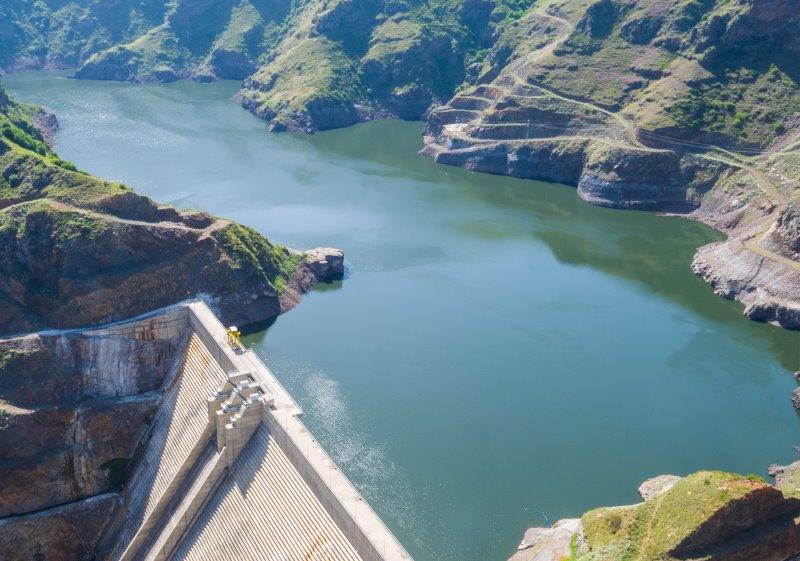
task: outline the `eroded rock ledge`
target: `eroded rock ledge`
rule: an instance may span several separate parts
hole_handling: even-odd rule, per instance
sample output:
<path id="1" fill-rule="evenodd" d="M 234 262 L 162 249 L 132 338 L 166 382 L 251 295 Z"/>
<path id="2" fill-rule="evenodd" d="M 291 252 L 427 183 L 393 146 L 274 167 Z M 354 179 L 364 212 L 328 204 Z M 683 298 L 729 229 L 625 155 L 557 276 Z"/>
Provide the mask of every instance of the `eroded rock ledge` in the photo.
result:
<path id="1" fill-rule="evenodd" d="M 745 477 L 721 472 L 699 472 L 682 478 L 674 476 L 660 476 L 644 482 L 639 490 L 644 502 L 630 506 L 600 508 L 587 512 L 579 519 L 564 519 L 548 528 L 532 528 L 528 530 L 518 548 L 508 561 L 617 561 L 634 556 L 643 561 L 664 561 L 688 559 L 713 559 L 717 561 L 785 561 L 800 550 L 800 526 L 797 521 L 800 508 L 798 477 L 800 462 L 787 467 L 773 466 L 769 472 L 777 477 L 774 487 L 754 476 Z"/>
<path id="2" fill-rule="evenodd" d="M 342 275 L 342 253 L 335 250 L 316 250 L 307 255 L 275 245 L 250 228 L 199 212 L 180 212 L 172 208 L 160 206 L 125 187 L 46 164 L 33 157 L 7 149 L 0 157 L 0 175 L 12 181 L 0 200 L 0 303 L 0 333 L 19 333 L 47 327 L 75 327 L 121 320 L 198 295 L 207 300 L 225 321 L 241 325 L 269 320 L 298 303 L 300 295 L 316 283 Z"/>
<path id="3" fill-rule="evenodd" d="M 431 111 L 424 135 L 425 145 L 421 152 L 442 164 L 459 166 L 473 171 L 565 183 L 576 186 L 579 197 L 592 204 L 614 208 L 676 213 L 696 219 L 722 231 L 729 237 L 726 241 L 705 246 L 698 251 L 691 269 L 711 284 L 719 295 L 744 303 L 746 316 L 754 320 L 771 322 L 788 329 L 800 330 L 800 272 L 798 235 L 800 220 L 791 196 L 800 179 L 769 168 L 769 154 L 754 164 L 742 164 L 738 160 L 684 151 L 634 145 L 624 127 L 612 115 L 561 100 L 556 105 L 545 90 L 503 76 L 491 85 L 482 85 L 459 94 L 446 105 Z"/>

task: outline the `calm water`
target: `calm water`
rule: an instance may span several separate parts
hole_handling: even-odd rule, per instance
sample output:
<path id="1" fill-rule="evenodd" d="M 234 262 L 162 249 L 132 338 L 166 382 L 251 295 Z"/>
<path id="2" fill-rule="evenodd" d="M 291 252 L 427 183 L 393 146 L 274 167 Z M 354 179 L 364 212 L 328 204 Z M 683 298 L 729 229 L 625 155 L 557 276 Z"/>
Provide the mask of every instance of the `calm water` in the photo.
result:
<path id="1" fill-rule="evenodd" d="M 349 270 L 344 282 L 319 288 L 266 331 L 248 337 L 305 409 L 306 422 L 418 561 L 501 561 L 513 550 L 524 528 L 599 505 L 633 503 L 638 482 L 655 474 L 711 468 L 763 473 L 769 463 L 793 461 L 800 427 L 789 401 L 793 370 L 800 369 L 800 336 L 742 318 L 739 305 L 717 298 L 688 268 L 694 247 L 719 238 L 707 228 L 681 219 L 595 208 L 582 203 L 570 187 L 475 174 L 437 165 L 420 156 L 420 123 L 379 122 L 312 136 L 268 135 L 260 122 L 229 100 L 237 84 L 148 86 L 74 81 L 53 75 L 29 74 L 5 78 L 17 96 L 55 110 L 63 127 L 56 141 L 61 156 L 100 176 L 122 180 L 162 202 L 204 209 L 254 226 L 275 241 L 302 248 L 328 244 L 345 249 Z"/>

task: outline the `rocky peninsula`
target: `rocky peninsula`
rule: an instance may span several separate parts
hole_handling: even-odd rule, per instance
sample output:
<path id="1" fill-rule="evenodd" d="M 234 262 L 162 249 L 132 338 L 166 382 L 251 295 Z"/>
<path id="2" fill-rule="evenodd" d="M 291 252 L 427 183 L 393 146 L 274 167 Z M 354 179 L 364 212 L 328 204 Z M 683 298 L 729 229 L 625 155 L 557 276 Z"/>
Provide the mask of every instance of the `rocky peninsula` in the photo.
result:
<path id="1" fill-rule="evenodd" d="M 776 478 L 773 486 L 756 476 L 744 477 L 722 472 L 698 472 L 685 477 L 663 475 L 644 482 L 638 490 L 643 502 L 636 505 L 598 508 L 585 513 L 581 518 L 560 520 L 551 527 L 529 529 L 509 561 L 618 561 L 624 559 L 652 560 L 713 559 L 717 561 L 786 561 L 795 559 L 800 546 L 800 526 L 797 521 L 800 510 L 800 461 L 788 466 L 772 466 L 771 472 Z"/>
<path id="2" fill-rule="evenodd" d="M 0 258 L 3 267 L 0 276 L 0 333 L 20 333 L 38 329 L 86 326 L 131 317 L 190 297 L 203 296 L 227 323 L 245 324 L 266 321 L 293 307 L 316 282 L 342 276 L 343 254 L 338 250 L 320 248 L 307 252 L 291 250 L 272 243 L 251 228 L 198 211 L 182 211 L 156 203 L 121 184 L 100 180 L 61 160 L 46 143 L 37 123 L 53 121 L 37 108 L 14 102 L 3 92 L 0 121 L 3 137 L 0 141 Z"/>

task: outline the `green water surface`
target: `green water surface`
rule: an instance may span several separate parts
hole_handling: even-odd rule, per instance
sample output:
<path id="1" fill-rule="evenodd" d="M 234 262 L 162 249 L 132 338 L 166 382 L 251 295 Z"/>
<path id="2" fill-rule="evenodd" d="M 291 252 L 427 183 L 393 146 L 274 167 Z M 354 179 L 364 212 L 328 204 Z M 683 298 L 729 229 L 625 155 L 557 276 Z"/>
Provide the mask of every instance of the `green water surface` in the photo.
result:
<path id="1" fill-rule="evenodd" d="M 274 240 L 294 247 L 335 246 L 346 251 L 348 271 L 344 282 L 320 287 L 270 328 L 247 337 L 305 409 L 304 420 L 418 561 L 502 561 L 512 552 L 525 527 L 580 513 L 594 506 L 632 503 L 641 480 L 662 473 L 683 474 L 704 468 L 763 473 L 769 464 L 793 461 L 800 427 L 789 399 L 794 384 L 790 373 L 800 368 L 800 335 L 745 320 L 738 304 L 720 299 L 688 269 L 694 249 L 721 236 L 690 220 L 596 208 L 581 202 L 572 187 L 477 174 L 437 165 L 416 153 L 421 148 L 420 123 L 382 121 L 310 136 L 266 133 L 264 124 L 231 101 L 236 83 L 145 85 L 77 81 L 51 74 L 20 74 L 4 78 L 9 88 L 23 100 L 41 103 L 56 113 L 62 125 L 56 148 L 62 157 L 99 176 L 123 181 L 161 202 L 203 209 L 253 226 Z"/>

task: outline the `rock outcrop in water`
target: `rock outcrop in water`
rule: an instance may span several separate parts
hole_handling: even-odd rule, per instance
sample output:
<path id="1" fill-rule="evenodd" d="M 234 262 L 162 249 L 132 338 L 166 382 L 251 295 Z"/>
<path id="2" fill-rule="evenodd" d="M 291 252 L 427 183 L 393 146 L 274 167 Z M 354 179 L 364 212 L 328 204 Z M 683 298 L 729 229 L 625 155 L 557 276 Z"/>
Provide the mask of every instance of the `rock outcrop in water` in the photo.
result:
<path id="1" fill-rule="evenodd" d="M 642 561 L 673 561 L 689 559 L 713 559 L 717 561 L 786 561 L 800 550 L 800 525 L 797 520 L 800 509 L 800 488 L 796 481 L 797 465 L 784 468 L 775 467 L 771 471 L 778 476 L 774 487 L 754 476 L 746 477 L 720 472 L 699 472 L 682 478 L 663 476 L 645 482 L 640 489 L 644 502 L 635 505 L 594 509 L 584 514 L 581 518 L 559 521 L 551 528 L 533 528 L 527 531 L 522 542 L 510 561 L 548 561 L 566 559 L 573 561 L 617 561 L 634 557 Z"/>

